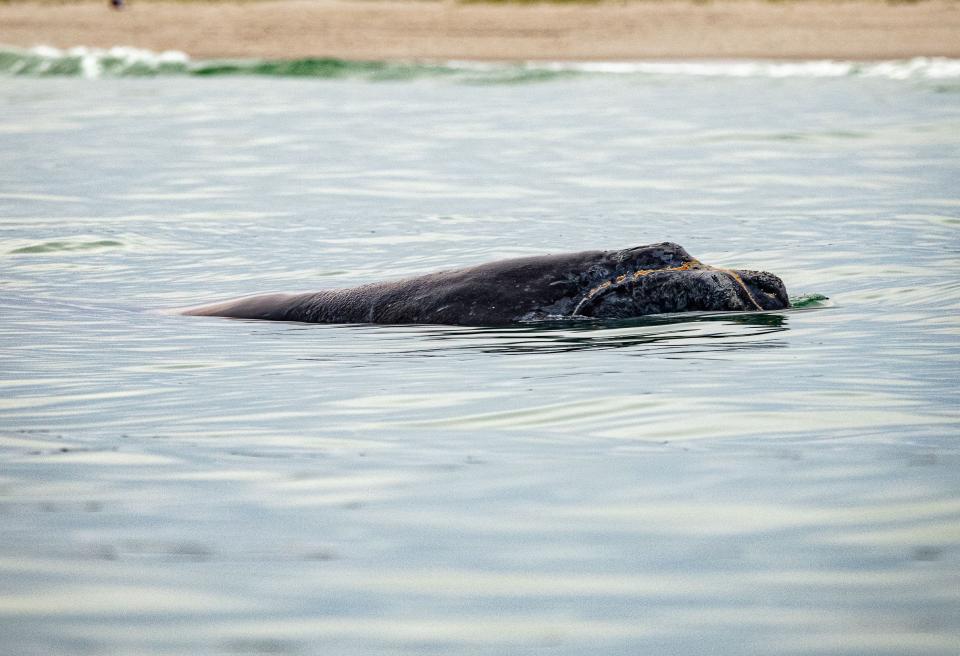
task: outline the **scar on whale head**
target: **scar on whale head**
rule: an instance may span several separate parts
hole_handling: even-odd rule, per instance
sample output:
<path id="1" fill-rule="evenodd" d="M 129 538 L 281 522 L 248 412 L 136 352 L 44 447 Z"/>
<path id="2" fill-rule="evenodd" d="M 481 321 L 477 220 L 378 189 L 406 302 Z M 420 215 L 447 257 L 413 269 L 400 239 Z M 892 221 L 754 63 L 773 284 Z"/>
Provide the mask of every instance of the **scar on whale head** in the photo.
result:
<path id="1" fill-rule="evenodd" d="M 181 314 L 314 323 L 415 323 L 490 326 L 548 319 L 591 317 L 620 319 L 655 314 L 695 311 L 757 311 L 782 309 L 790 306 L 784 283 L 769 272 L 716 268 L 699 262 L 677 244 L 666 242 L 614 251 L 590 251 L 509 259 L 458 269 L 442 271 L 396 281 L 298 294 L 264 294 L 180 310 Z"/>

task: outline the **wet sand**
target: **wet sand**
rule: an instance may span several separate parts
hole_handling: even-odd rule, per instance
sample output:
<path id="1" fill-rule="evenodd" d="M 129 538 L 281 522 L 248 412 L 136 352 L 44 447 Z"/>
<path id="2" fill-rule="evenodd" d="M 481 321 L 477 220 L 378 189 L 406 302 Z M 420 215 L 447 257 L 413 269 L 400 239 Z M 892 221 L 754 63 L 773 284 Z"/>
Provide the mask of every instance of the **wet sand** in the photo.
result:
<path id="1" fill-rule="evenodd" d="M 242 3 L 200 2 L 132 2 L 123 12 L 111 11 L 106 1 L 70 3 L 16 2 L 0 5 L 0 44 L 18 46 L 51 45 L 60 47 L 125 45 L 155 50 L 181 50 L 195 57 L 254 57 L 277 58 L 327 57 L 386 60 L 623 60 L 665 58 L 883 59 L 922 56 L 960 57 L 960 1 L 932 0 L 903 5 L 864 0 L 761 2 L 749 0 L 724 0 L 702 3 L 672 1 L 583 4 L 498 4 L 381 0 L 268 0 Z"/>

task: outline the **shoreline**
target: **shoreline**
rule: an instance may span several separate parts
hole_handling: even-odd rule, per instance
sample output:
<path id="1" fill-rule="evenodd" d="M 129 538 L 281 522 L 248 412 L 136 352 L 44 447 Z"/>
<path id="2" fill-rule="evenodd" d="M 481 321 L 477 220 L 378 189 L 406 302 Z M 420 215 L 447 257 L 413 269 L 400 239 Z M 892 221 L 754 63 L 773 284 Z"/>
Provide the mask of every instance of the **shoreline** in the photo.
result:
<path id="1" fill-rule="evenodd" d="M 0 3 L 0 45 L 22 47 L 45 45 L 61 48 L 129 46 L 154 51 L 179 50 L 195 58 L 257 58 L 270 59 L 335 58 L 347 60 L 407 61 L 475 60 L 482 61 L 605 61 L 709 59 L 805 60 L 810 59 L 879 60 L 934 57 L 960 58 L 960 3 L 955 0 L 928 0 L 907 4 L 889 4 L 868 0 L 813 0 L 777 2 L 745 0 L 635 2 L 583 4 L 489 4 L 407 0 L 263 0 L 252 2 L 130 2 L 124 11 L 112 11 L 106 2 L 27 2 Z"/>

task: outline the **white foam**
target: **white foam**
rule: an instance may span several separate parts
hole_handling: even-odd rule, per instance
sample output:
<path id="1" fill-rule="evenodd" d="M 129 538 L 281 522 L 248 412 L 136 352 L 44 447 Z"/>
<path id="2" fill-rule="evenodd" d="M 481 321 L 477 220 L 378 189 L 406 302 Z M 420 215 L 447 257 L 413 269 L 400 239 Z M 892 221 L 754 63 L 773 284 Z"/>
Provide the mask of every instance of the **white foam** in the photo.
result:
<path id="1" fill-rule="evenodd" d="M 944 79 L 960 77 L 960 60 L 940 57 L 918 57 L 913 59 L 870 62 L 858 62 L 838 60 L 816 60 L 789 62 L 754 60 L 647 61 L 623 62 L 529 62 L 522 65 L 526 70 L 542 70 L 556 72 L 574 72 L 598 74 L 717 77 L 804 78 L 832 78 L 853 76 L 886 78 L 898 80 L 917 79 Z M 470 70 L 478 70 L 474 65 L 461 62 L 451 62 L 454 67 Z"/>
<path id="2" fill-rule="evenodd" d="M 27 65 L 28 58 L 39 59 L 39 66 L 33 71 L 40 74 L 50 70 L 58 61 L 75 60 L 79 63 L 81 77 L 96 78 L 103 76 L 105 63 L 109 62 L 121 71 L 136 65 L 154 69 L 164 64 L 180 64 L 186 66 L 191 60 L 186 53 L 175 51 L 154 52 L 149 50 L 123 46 L 117 46 L 105 49 L 80 46 L 64 49 L 44 45 L 40 45 L 24 50 L 9 48 L 1 48 L 7 52 L 18 52 L 23 54 L 25 59 L 24 64 L 10 71 L 15 73 Z"/>

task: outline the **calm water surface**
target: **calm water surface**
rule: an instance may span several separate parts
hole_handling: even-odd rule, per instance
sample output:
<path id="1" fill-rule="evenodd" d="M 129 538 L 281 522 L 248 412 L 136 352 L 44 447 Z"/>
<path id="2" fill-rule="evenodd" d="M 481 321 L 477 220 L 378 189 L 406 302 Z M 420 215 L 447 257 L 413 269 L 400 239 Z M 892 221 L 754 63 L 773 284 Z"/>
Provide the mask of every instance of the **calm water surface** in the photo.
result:
<path id="1" fill-rule="evenodd" d="M 4 654 L 956 654 L 960 645 L 960 393 L 960 93 L 955 80 L 595 74 L 507 84 L 439 76 L 393 81 L 256 78 L 0 79 L 0 651 Z M 307 325 L 171 316 L 159 310 L 248 293 L 351 285 L 512 256 L 635 245 L 674 240 L 708 264 L 768 269 L 781 275 L 794 298 L 820 294 L 830 299 L 780 313 L 488 329 L 428 326 Z"/>

